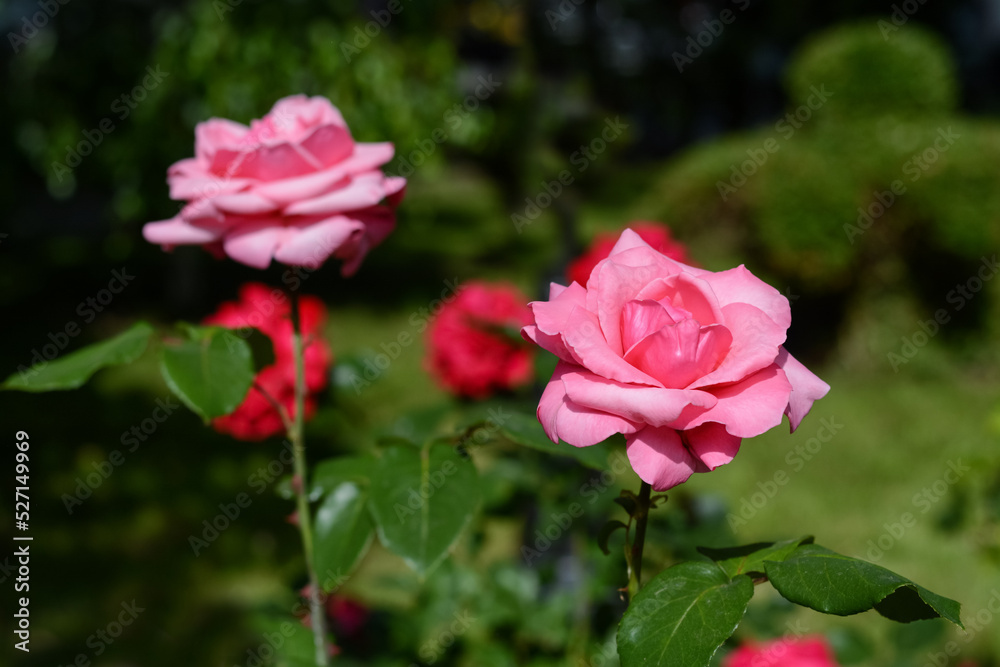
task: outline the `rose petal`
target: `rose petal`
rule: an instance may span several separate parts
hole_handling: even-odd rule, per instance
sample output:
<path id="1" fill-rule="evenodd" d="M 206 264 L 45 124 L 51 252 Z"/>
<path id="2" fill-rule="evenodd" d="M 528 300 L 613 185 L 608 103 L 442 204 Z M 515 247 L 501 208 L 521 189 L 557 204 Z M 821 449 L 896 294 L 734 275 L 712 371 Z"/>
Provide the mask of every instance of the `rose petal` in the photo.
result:
<path id="1" fill-rule="evenodd" d="M 570 314 L 575 307 L 585 304 L 586 290 L 576 283 L 567 288 L 553 283 L 550 286 L 550 301 L 534 301 L 528 304 L 533 314 L 534 324 L 522 328 L 522 336 L 554 354 L 564 361 L 580 364 L 579 360 L 566 345 L 559 332 L 564 328 Z"/>
<path id="2" fill-rule="evenodd" d="M 721 304 L 743 303 L 755 306 L 766 314 L 780 327 L 787 330 L 791 324 L 791 312 L 788 300 L 777 290 L 752 274 L 743 264 L 732 269 L 715 273 L 709 272 L 702 277 L 710 286 Z"/>
<path id="3" fill-rule="evenodd" d="M 626 436 L 626 452 L 633 469 L 642 480 L 652 485 L 655 491 L 664 491 L 683 483 L 695 472 L 707 471 L 706 466 L 685 447 L 677 431 L 667 428 L 646 427 L 634 435 Z"/>
<path id="4" fill-rule="evenodd" d="M 702 325 L 717 324 L 723 322 L 723 315 L 720 304 L 708 282 L 686 273 L 681 273 L 653 281 L 637 295 L 637 299 L 653 299 L 669 303 L 669 307 L 682 309 L 686 311 Z"/>
<path id="5" fill-rule="evenodd" d="M 562 377 L 578 368 L 561 361 L 557 366 L 550 381 L 543 393 L 537 409 L 537 416 L 549 438 L 554 442 L 561 440 L 578 447 L 589 446 L 600 442 L 617 433 L 632 434 L 638 429 L 637 425 L 619 416 L 612 415 L 577 405 L 567 397 Z"/>
<path id="6" fill-rule="evenodd" d="M 625 228 L 609 254 L 609 258 L 628 250 L 639 247 L 643 247 L 652 249 L 650 245 L 640 237 L 640 235 L 630 228 Z"/>
<path id="7" fill-rule="evenodd" d="M 354 150 L 354 143 L 350 133 L 345 125 L 326 124 L 317 128 L 307 137 L 301 141 L 300 146 L 316 159 L 317 163 L 325 167 L 334 165 L 352 154 Z"/>
<path id="8" fill-rule="evenodd" d="M 682 389 L 669 389 L 616 382 L 578 367 L 563 372 L 562 377 L 566 392 L 570 399 L 581 406 L 620 416 L 632 422 L 663 426 L 678 419 L 689 405 L 702 409 L 715 406 L 717 398 L 706 392 Z"/>
<path id="9" fill-rule="evenodd" d="M 242 192 L 230 194 L 223 194 L 212 198 L 211 201 L 215 208 L 222 212 L 245 215 L 255 215 L 272 212 L 279 208 L 275 203 L 253 192 Z"/>
<path id="10" fill-rule="evenodd" d="M 562 333 L 562 337 L 567 349 L 575 359 L 579 359 L 581 365 L 600 376 L 621 382 L 655 386 L 662 386 L 659 381 L 631 365 L 611 349 L 605 340 L 597 317 L 588 310 L 575 305 L 567 319 Z"/>
<path id="11" fill-rule="evenodd" d="M 722 424 L 710 422 L 693 429 L 686 430 L 681 433 L 682 438 L 690 450 L 709 470 L 713 470 L 722 465 L 729 463 L 736 456 L 741 444 L 741 438 L 730 434 Z"/>
<path id="12" fill-rule="evenodd" d="M 244 224 L 226 234 L 223 245 L 226 255 L 235 260 L 250 266 L 262 269 L 268 267 L 273 257 L 276 249 L 287 236 L 288 230 L 283 226 L 275 225 L 273 221 L 267 220 L 261 222 Z"/>
<path id="13" fill-rule="evenodd" d="M 663 327 L 635 344 L 624 357 L 626 361 L 658 380 L 666 387 L 675 388 L 688 387 L 715 369 L 730 349 L 733 336 L 726 327 L 719 325 L 702 327 L 692 318 L 673 325 Z"/>
<path id="14" fill-rule="evenodd" d="M 377 172 L 356 177 L 348 183 L 341 187 L 315 198 L 295 202 L 286 207 L 286 215 L 319 215 L 340 213 L 351 210 L 360 209 L 374 205 L 381 201 L 385 196 L 385 188 L 382 182 L 384 178 L 381 173 Z"/>
<path id="15" fill-rule="evenodd" d="M 195 128 L 195 152 L 197 159 L 202 160 L 206 164 L 211 163 L 214 155 L 218 149 L 235 146 L 239 144 L 250 130 L 247 126 L 227 119 L 217 118 L 212 118 L 197 124 Z"/>
<path id="16" fill-rule="evenodd" d="M 762 311 L 751 305 L 740 303 L 733 303 L 722 307 L 725 326 L 734 337 L 728 354 L 715 370 L 692 384 L 690 388 L 702 388 L 717 384 L 737 382 L 773 363 L 785 338 L 786 328 L 780 326 Z"/>
<path id="17" fill-rule="evenodd" d="M 664 305 L 655 300 L 649 299 L 637 299 L 624 304 L 621 317 L 622 346 L 626 353 L 632 349 L 635 344 L 664 327 L 675 324 L 690 315 L 687 313 L 676 313 L 679 317 L 674 317 Z"/>
<path id="18" fill-rule="evenodd" d="M 286 205 L 297 201 L 314 198 L 328 191 L 346 177 L 341 169 L 332 168 L 307 175 L 259 184 L 254 187 L 254 191 L 259 195 L 282 205 Z"/>
<path id="19" fill-rule="evenodd" d="M 791 392 L 785 414 L 789 417 L 790 429 L 793 433 L 805 416 L 810 410 L 814 401 L 818 400 L 828 393 L 830 386 L 815 375 L 793 357 L 782 346 L 775 361 L 778 366 L 782 368 L 791 385 Z"/>
<path id="20" fill-rule="evenodd" d="M 167 220 L 146 223 L 143 228 L 143 237 L 149 242 L 156 244 L 171 246 L 209 243 L 216 240 L 220 237 L 220 232 L 191 225 L 179 217 Z"/>
<path id="21" fill-rule="evenodd" d="M 622 355 L 625 349 L 621 341 L 621 320 L 624 304 L 639 298 L 639 294 L 654 280 L 679 273 L 681 265 L 644 245 L 620 253 L 605 260 L 596 266 L 587 285 L 587 309 L 597 314 L 610 349 Z"/>
<path id="22" fill-rule="evenodd" d="M 685 411 L 671 426 L 678 429 L 691 429 L 708 422 L 723 423 L 729 433 L 738 437 L 753 437 L 761 434 L 780 424 L 792 387 L 784 373 L 775 363 L 767 368 L 752 375 L 737 383 L 708 389 L 717 399 L 717 404 L 707 409 L 692 408 Z"/>
<path id="23" fill-rule="evenodd" d="M 275 259 L 285 264 L 314 268 L 319 266 L 354 236 L 364 234 L 364 224 L 343 216 L 335 216 L 326 220 L 303 227 L 289 227 L 288 232 L 275 253 Z"/>

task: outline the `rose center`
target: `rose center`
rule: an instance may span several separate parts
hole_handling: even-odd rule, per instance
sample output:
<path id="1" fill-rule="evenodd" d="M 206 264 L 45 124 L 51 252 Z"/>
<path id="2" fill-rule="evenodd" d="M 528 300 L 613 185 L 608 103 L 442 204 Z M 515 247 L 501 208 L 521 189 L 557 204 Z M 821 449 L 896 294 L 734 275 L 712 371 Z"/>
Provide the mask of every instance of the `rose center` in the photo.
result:
<path id="1" fill-rule="evenodd" d="M 732 335 L 726 327 L 718 324 L 702 325 L 689 311 L 673 305 L 668 297 L 657 301 L 649 299 L 634 300 L 625 304 L 622 313 L 621 327 L 624 358 L 627 362 L 663 383 L 667 388 L 683 388 L 714 370 L 726 356 L 732 342 Z"/>

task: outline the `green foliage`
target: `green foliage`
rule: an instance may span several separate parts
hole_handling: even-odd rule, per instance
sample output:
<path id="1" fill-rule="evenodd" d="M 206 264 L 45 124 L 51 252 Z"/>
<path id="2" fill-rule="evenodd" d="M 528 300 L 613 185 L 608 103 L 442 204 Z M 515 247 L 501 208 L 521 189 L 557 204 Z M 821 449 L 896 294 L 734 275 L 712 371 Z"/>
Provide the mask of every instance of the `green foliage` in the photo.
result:
<path id="1" fill-rule="evenodd" d="M 664 570 L 652 580 L 635 596 L 621 622 L 618 633 L 618 649 L 624 667 L 636 665 L 657 665 L 665 667 L 707 667 L 716 650 L 732 635 L 743 616 L 754 591 L 753 583 L 748 576 L 741 575 L 731 578 L 711 563 L 685 562 Z"/>
<path id="2" fill-rule="evenodd" d="M 429 444 L 419 448 L 409 445 L 392 445 L 384 450 L 375 471 L 371 485 L 370 505 L 380 539 L 386 547 L 403 558 L 418 574 L 425 575 L 439 565 L 475 513 L 479 500 L 478 477 L 474 466 L 451 446 L 440 444 Z"/>
<path id="3" fill-rule="evenodd" d="M 317 508 L 313 527 L 315 532 L 314 559 L 316 571 L 323 573 L 328 572 L 337 573 L 341 576 L 347 576 L 367 549 L 374 534 L 374 527 L 367 506 L 368 489 L 357 483 L 346 481 L 331 489 Z"/>
<path id="4" fill-rule="evenodd" d="M 153 330 L 148 323 L 138 322 L 125 331 L 110 339 L 83 348 L 49 362 L 37 363 L 28 369 L 12 374 L 0 385 L 0 389 L 40 392 L 75 389 L 85 384 L 95 372 L 105 367 L 130 363 L 136 360 L 145 350 Z"/>
<path id="5" fill-rule="evenodd" d="M 553 443 L 545 434 L 536 418 L 519 413 L 515 413 L 506 417 L 500 428 L 500 433 L 514 443 L 547 453 L 574 458 L 582 464 L 594 470 L 602 470 L 606 468 L 611 448 L 607 442 L 587 447 L 574 447 L 563 442 Z"/>
<path id="6" fill-rule="evenodd" d="M 904 119 L 943 115 L 953 111 L 957 100 L 956 69 L 946 46 L 936 35 L 912 25 L 899 29 L 889 21 L 872 18 L 859 23 L 835 27 L 812 39 L 794 55 L 786 74 L 786 83 L 793 105 L 799 105 L 810 96 L 812 86 L 827 85 L 836 92 L 825 107 L 824 121 L 842 123 L 878 116 L 892 116 Z"/>
<path id="7" fill-rule="evenodd" d="M 252 351 L 246 342 L 227 329 L 216 327 L 200 327 L 187 325 L 182 327 L 187 339 L 173 343 L 165 341 L 162 352 L 160 364 L 161 373 L 169 388 L 189 408 L 206 420 L 232 413 L 240 404 L 253 384 L 254 376 Z"/>
<path id="8" fill-rule="evenodd" d="M 668 568 L 655 577 L 633 598 L 619 626 L 618 645 L 623 666 L 652 665 L 687 667 L 706 667 L 715 652 L 733 633 L 743 617 L 754 591 L 754 581 L 769 580 L 778 592 L 789 601 L 829 614 L 848 615 L 874 609 L 887 618 L 905 623 L 942 617 L 962 628 L 959 605 L 877 565 L 840 555 L 812 543 L 812 536 L 794 540 L 720 549 L 699 548 L 715 563 L 687 561 Z"/>
<path id="9" fill-rule="evenodd" d="M 933 593 L 907 579 L 871 563 L 840 555 L 814 544 L 807 544 L 798 548 L 783 560 L 767 562 L 765 566 L 767 576 L 778 592 L 791 601 L 829 614 L 848 615 L 874 609 L 887 618 L 901 622 L 909 622 L 941 617 L 961 627 L 960 606 L 957 602 Z"/>
<path id="10" fill-rule="evenodd" d="M 810 544 L 814 541 L 812 535 L 801 538 L 771 543 L 757 543 L 739 547 L 716 549 L 699 547 L 698 551 L 711 559 L 731 578 L 741 574 L 757 577 L 765 576 L 765 561 L 783 561 L 802 544 Z"/>
<path id="11" fill-rule="evenodd" d="M 721 138 L 692 149 L 669 162 L 633 215 L 661 219 L 696 236 L 700 229 L 737 247 L 736 252 L 761 251 L 765 271 L 808 292 L 848 294 L 859 289 L 858 272 L 875 258 L 916 264 L 919 248 L 910 240 L 918 236 L 934 248 L 975 263 L 985 248 L 1000 244 L 1000 228 L 994 223 L 1000 213 L 1000 191 L 994 185 L 994 166 L 1000 159 L 1000 127 L 994 121 L 966 119 L 956 112 L 957 86 L 954 63 L 939 38 L 924 29 L 909 24 L 884 36 L 877 20 L 835 27 L 809 40 L 794 56 L 785 74 L 789 96 L 787 114 L 757 131 Z M 935 285 L 935 291 L 947 292 L 949 275 Z M 885 280 L 880 273 L 868 280 Z"/>

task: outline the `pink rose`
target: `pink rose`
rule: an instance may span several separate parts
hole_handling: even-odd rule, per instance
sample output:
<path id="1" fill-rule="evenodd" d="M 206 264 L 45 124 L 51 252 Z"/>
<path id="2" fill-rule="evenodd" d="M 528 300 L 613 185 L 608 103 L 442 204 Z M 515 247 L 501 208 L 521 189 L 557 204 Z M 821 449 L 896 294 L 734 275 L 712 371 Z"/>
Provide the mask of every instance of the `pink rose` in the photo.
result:
<path id="1" fill-rule="evenodd" d="M 531 381 L 534 349 L 518 338 L 512 338 L 503 333 L 504 326 L 515 332 L 533 320 L 525 298 L 513 285 L 472 282 L 465 284 L 452 302 L 443 305 L 429 327 L 427 366 L 442 384 L 457 395 L 479 399 L 484 398 L 498 390 L 509 390 Z"/>
<path id="2" fill-rule="evenodd" d="M 268 115 L 247 127 L 233 121 L 213 118 L 196 126 L 195 157 L 176 162 L 167 172 L 171 198 L 188 202 L 174 219 L 145 224 L 143 237 L 168 249 L 178 245 L 200 245 L 255 268 L 266 268 L 273 259 L 286 264 L 316 268 L 332 256 L 344 261 L 342 273 L 349 276 L 356 271 L 368 250 L 379 244 L 395 227 L 394 208 L 402 197 L 406 179 L 386 176 L 378 169 L 394 156 L 392 143 L 355 143 L 339 111 L 326 98 L 298 95 L 279 100 Z"/>
<path id="3" fill-rule="evenodd" d="M 797 639 L 781 639 L 761 644 L 747 643 L 732 652 L 723 660 L 722 667 L 839 667 L 826 640 L 820 636 Z"/>
<path id="4" fill-rule="evenodd" d="M 653 222 L 634 222 L 628 226 L 654 249 L 679 262 L 687 264 L 695 264 L 690 259 L 685 246 L 673 238 L 667 226 Z M 586 252 L 573 261 L 567 268 L 567 280 L 585 285 L 594 267 L 602 260 L 608 257 L 618 238 L 618 233 L 610 234 L 602 233 L 597 235 Z"/>
<path id="5" fill-rule="evenodd" d="M 733 459 L 743 438 L 759 435 L 775 426 L 788 414 L 792 431 L 829 387 L 782 348 L 791 319 L 788 299 L 741 267 L 717 273 L 681 264 L 652 249 L 633 230 L 626 229 L 608 257 L 596 266 L 585 287 L 575 282 L 568 287 L 552 284 L 549 301 L 531 303 L 535 324 L 524 327 L 521 334 L 561 358 L 541 398 L 536 414 L 549 437 L 580 447 L 596 444 L 616 433 L 625 434 L 630 462 L 639 477 L 661 491 L 683 483 L 693 472 L 707 472 Z"/>

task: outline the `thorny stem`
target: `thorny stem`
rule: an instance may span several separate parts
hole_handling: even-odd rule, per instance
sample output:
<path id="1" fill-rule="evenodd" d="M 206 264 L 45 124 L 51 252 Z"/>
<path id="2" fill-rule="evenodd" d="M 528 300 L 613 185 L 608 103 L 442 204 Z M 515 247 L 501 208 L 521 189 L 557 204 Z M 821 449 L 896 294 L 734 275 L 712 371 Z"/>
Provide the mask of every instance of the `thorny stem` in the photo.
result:
<path id="1" fill-rule="evenodd" d="M 629 600 L 633 599 L 641 587 L 641 579 L 642 559 L 648 516 L 651 505 L 651 485 L 643 480 L 637 500 L 637 504 L 632 518 L 635 522 L 635 536 L 632 542 L 628 556 L 629 582 L 628 586 Z"/>
<path id="2" fill-rule="evenodd" d="M 304 356 L 298 294 L 294 292 L 291 295 L 291 316 L 293 327 L 293 353 L 295 369 L 295 393 L 294 412 L 288 434 L 293 446 L 295 479 L 293 485 L 296 494 L 298 519 L 309 582 L 310 617 L 314 640 L 316 666 L 321 667 L 328 667 L 328 652 L 326 624 L 314 562 L 312 525 L 308 498 L 307 469 L 303 432 L 304 410 L 306 389 L 304 371 Z"/>

